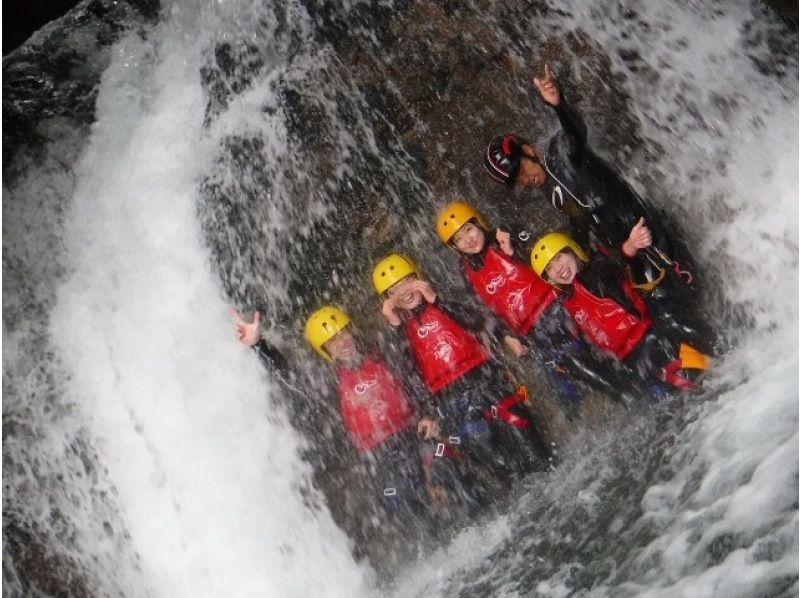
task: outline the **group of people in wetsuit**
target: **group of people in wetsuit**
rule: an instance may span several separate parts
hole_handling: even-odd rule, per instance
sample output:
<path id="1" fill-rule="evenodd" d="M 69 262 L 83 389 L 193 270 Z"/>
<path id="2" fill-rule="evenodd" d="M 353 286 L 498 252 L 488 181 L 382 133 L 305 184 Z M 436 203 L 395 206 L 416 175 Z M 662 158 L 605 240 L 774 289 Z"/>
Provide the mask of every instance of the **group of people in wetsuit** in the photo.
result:
<path id="1" fill-rule="evenodd" d="M 506 186 L 544 188 L 554 207 L 568 215 L 572 230 L 535 236 L 515 227 L 492 227 L 473 204 L 453 201 L 438 213 L 436 225 L 439 238 L 453 249 L 466 282 L 498 322 L 492 334 L 514 354 L 537 359 L 563 404 L 581 402 L 584 387 L 612 394 L 627 386 L 652 395 L 694 388 L 696 374 L 709 368 L 709 335 L 684 309 L 692 294 L 693 274 L 685 264 L 676 260 L 677 252 L 655 212 L 611 169 L 586 146 L 586 125 L 564 98 L 547 65 L 543 77 L 532 80 L 542 99 L 554 110 L 562 127 L 542 151 L 512 132 L 492 139 L 484 153 L 484 167 L 493 179 Z M 392 252 L 375 265 L 372 276 L 384 320 L 401 333 L 426 392 L 426 401 L 413 400 L 405 381 L 376 349 L 367 349 L 349 312 L 331 304 L 321 307 L 308 317 L 304 336 L 315 351 L 335 368 L 342 419 L 357 450 L 368 457 L 377 489 L 390 512 L 419 514 L 438 510 L 449 501 L 479 509 L 523 474 L 553 467 L 553 456 L 532 413 L 526 387 L 518 384 L 459 310 L 440 295 L 410 256 Z M 261 339 L 259 314 L 249 323 L 237 313 L 238 340 L 257 349 L 267 360 L 276 358 Z"/>

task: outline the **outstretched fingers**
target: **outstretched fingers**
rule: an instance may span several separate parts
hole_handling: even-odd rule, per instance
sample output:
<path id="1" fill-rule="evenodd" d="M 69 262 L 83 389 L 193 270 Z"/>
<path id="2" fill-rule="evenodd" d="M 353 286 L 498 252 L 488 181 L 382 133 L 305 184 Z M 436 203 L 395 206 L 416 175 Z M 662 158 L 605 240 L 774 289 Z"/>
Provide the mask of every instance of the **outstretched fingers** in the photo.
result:
<path id="1" fill-rule="evenodd" d="M 240 311 L 234 307 L 231 307 L 231 311 L 235 319 L 235 323 L 234 327 L 237 340 L 248 345 L 254 345 L 260 338 L 260 329 L 262 317 L 259 311 L 254 312 L 252 323 L 245 320 Z"/>
<path id="2" fill-rule="evenodd" d="M 544 101 L 553 106 L 559 105 L 560 101 L 560 92 L 551 72 L 549 65 L 545 64 L 544 75 L 542 78 L 534 77 L 533 82 L 539 93 Z"/>

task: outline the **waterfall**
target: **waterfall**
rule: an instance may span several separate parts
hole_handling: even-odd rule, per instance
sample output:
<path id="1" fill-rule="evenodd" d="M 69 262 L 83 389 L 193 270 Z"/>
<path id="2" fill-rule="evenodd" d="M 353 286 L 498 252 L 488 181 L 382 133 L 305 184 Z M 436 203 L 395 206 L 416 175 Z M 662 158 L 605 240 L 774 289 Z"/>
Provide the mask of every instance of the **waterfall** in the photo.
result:
<path id="1" fill-rule="evenodd" d="M 66 79 L 81 82 L 59 110 L 45 109 L 4 168 L 4 595 L 246 596 L 487 595 L 576 596 L 782 596 L 797 593 L 798 249 L 797 37 L 757 2 L 672 2 L 395 3 L 231 2 L 165 2 L 157 18 L 143 22 L 126 13 L 113 42 L 95 50 L 89 32 L 68 39 L 92 57 Z M 559 469 L 522 481 L 504 512 L 471 523 L 443 546 L 431 540 L 422 560 L 402 556 L 389 586 L 376 569 L 379 519 L 359 509 L 362 491 L 346 468 L 356 453 L 346 443 L 331 392 L 331 372 L 302 344 L 302 324 L 309 311 L 327 301 L 350 307 L 364 329 L 386 335 L 368 280 L 372 262 L 390 249 L 412 252 L 442 293 L 464 292 L 452 255 L 436 239 L 432 219 L 443 202 L 456 196 L 481 203 L 494 221 L 521 220 L 539 230 L 564 224 L 528 194 L 500 192 L 483 173 L 479 155 L 491 135 L 513 129 L 542 142 L 557 129 L 554 115 L 536 101 L 528 79 L 547 61 L 590 126 L 589 143 L 669 218 L 701 267 L 707 316 L 722 335 L 724 350 L 697 396 L 630 409 L 613 408 L 605 420 L 581 423 L 563 441 Z M 229 306 L 265 313 L 265 334 L 294 363 L 291 381 L 275 376 L 234 339 Z M 54 23 L 28 43 L 42 43 L 72 25 Z"/>

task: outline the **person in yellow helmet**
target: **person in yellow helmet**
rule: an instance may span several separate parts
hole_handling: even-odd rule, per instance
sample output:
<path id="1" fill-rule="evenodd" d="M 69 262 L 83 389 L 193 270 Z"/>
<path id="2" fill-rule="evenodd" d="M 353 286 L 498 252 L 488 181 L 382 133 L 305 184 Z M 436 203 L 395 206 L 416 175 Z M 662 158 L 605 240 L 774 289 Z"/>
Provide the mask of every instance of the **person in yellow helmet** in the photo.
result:
<path id="1" fill-rule="evenodd" d="M 458 201 L 447 204 L 439 213 L 436 221 L 439 238 L 459 254 L 462 274 L 486 307 L 501 319 L 505 328 L 502 332 L 506 346 L 519 356 L 529 353 L 531 348 L 542 361 L 552 384 L 562 402 L 568 417 L 573 416 L 581 399 L 580 392 L 572 381 L 576 379 L 607 392 L 616 392 L 621 382 L 615 372 L 593 356 L 587 344 L 578 338 L 574 326 L 561 325 L 565 320 L 556 314 L 562 307 L 558 300 L 560 291 L 536 274 L 527 262 L 523 262 L 522 249 L 531 237 L 524 231 L 514 231 L 504 228 L 492 229 L 483 215 L 472 204 Z"/>
<path id="2" fill-rule="evenodd" d="M 405 386 L 377 350 L 365 350 L 349 314 L 334 305 L 326 305 L 313 312 L 306 323 L 304 336 L 316 353 L 335 368 L 337 382 L 336 386 L 341 416 L 351 440 L 376 484 L 375 496 L 384 506 L 388 514 L 402 519 L 408 515 L 427 520 L 445 504 L 447 494 L 443 484 L 446 477 L 455 475 L 439 466 L 435 472 L 431 470 L 434 448 L 431 443 L 420 440 L 416 434 L 417 410 Z M 263 341 L 260 328 L 260 312 L 255 312 L 252 321 L 246 321 L 238 310 L 233 309 L 237 340 L 254 350 L 272 370 L 274 362 L 272 348 Z"/>
<path id="3" fill-rule="evenodd" d="M 618 252 L 608 256 L 591 259 L 574 239 L 565 234 L 556 232 L 545 235 L 534 243 L 530 257 L 534 270 L 562 290 L 562 303 L 585 338 L 606 354 L 618 360 L 636 373 L 642 381 L 653 384 L 653 389 L 657 394 L 661 392 L 656 380 L 681 389 L 694 389 L 693 376 L 709 368 L 710 361 L 707 355 L 694 347 L 707 344 L 693 327 L 674 318 L 654 318 L 644 298 L 633 286 L 625 273 L 624 262 L 652 244 L 652 235 L 642 217 L 632 229 Z"/>
<path id="4" fill-rule="evenodd" d="M 420 442 L 416 430 L 417 417 L 415 408 L 403 384 L 390 369 L 377 351 L 365 351 L 361 348 L 350 316 L 338 307 L 327 304 L 313 312 L 305 324 L 305 338 L 317 353 L 335 368 L 340 409 L 346 427 L 355 447 L 366 459 L 378 484 L 377 492 L 389 513 L 404 516 L 410 514 L 418 516 L 427 514 L 426 504 L 430 501 L 434 508 L 440 507 L 447 494 L 439 480 L 434 479 L 429 467 L 432 460 L 433 450 L 429 443 Z"/>
<path id="5" fill-rule="evenodd" d="M 367 355 L 359 350 L 352 328 L 350 316 L 337 307 L 328 304 L 311 314 L 306 324 L 305 337 L 318 354 L 336 367 L 342 415 L 356 447 L 360 452 L 367 452 L 382 444 L 388 439 L 410 428 L 416 421 L 415 411 L 401 384 L 375 353 Z"/>
<path id="6" fill-rule="evenodd" d="M 420 421 L 418 428 L 423 437 L 437 440 L 441 453 L 447 445 L 455 445 L 473 467 L 491 472 L 498 480 L 509 481 L 516 475 L 549 468 L 550 451 L 544 442 L 525 403 L 524 391 L 516 389 L 507 378 L 504 369 L 492 358 L 489 349 L 445 307 L 429 282 L 423 280 L 421 271 L 409 256 L 393 253 L 381 260 L 373 269 L 373 286 L 382 300 L 382 315 L 392 327 L 402 329 L 411 354 L 432 397 L 427 416 Z"/>

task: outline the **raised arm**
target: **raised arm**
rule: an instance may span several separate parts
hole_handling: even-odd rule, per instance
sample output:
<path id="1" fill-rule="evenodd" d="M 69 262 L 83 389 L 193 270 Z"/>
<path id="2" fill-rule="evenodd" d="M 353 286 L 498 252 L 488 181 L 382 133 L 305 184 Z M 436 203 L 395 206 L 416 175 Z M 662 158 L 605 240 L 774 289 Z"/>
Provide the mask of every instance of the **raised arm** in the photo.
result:
<path id="1" fill-rule="evenodd" d="M 239 342 L 253 349 L 271 370 L 282 370 L 286 369 L 287 365 L 285 358 L 276 348 L 264 341 L 261 335 L 261 315 L 259 311 L 255 311 L 252 322 L 247 322 L 237 308 L 230 308 L 235 318 L 235 328 L 236 336 Z"/>
<path id="2" fill-rule="evenodd" d="M 555 110 L 562 128 L 564 141 L 566 141 L 569 154 L 573 156 L 583 151 L 586 145 L 587 135 L 587 128 L 580 116 L 564 98 L 548 65 L 545 65 L 544 75 L 542 78 L 534 77 L 533 83 L 543 100 Z"/>

